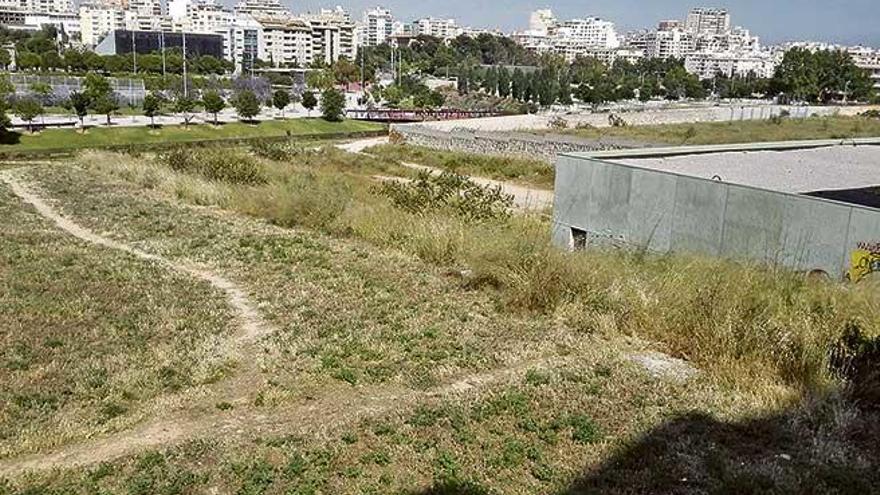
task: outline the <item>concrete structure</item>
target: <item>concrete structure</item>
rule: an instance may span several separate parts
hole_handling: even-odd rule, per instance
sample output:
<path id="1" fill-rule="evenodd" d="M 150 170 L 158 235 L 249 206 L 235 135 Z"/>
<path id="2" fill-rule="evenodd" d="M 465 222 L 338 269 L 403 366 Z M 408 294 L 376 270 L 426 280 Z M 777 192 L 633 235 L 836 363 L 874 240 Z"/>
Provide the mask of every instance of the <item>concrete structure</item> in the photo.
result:
<path id="1" fill-rule="evenodd" d="M 856 141 L 860 146 L 830 142 L 807 142 L 641 150 L 604 153 L 579 153 L 562 155 L 557 159 L 553 243 L 565 248 L 610 247 L 640 248 L 660 253 L 687 252 L 782 266 L 805 272 L 821 271 L 837 279 L 855 273 L 857 278 L 872 270 L 870 247 L 880 243 L 880 176 L 880 139 Z"/>

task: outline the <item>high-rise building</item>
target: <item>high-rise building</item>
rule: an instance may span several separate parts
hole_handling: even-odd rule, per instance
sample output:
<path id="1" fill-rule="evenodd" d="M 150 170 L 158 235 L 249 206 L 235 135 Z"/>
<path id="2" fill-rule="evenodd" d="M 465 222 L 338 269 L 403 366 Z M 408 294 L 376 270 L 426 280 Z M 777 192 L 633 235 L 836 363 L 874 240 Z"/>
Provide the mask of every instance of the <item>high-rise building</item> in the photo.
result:
<path id="1" fill-rule="evenodd" d="M 679 29 L 673 29 L 668 31 L 656 31 L 647 33 L 644 38 L 645 52 L 647 57 L 664 59 L 671 58 L 684 58 L 694 50 L 694 36 L 689 32 Z"/>
<path id="2" fill-rule="evenodd" d="M 323 9 L 317 14 L 309 14 L 303 17 L 310 22 L 313 32 L 313 57 L 322 59 L 327 63 L 336 62 L 341 56 L 353 61 L 356 56 L 355 25 L 348 13 L 338 5 L 335 9 Z"/>
<path id="3" fill-rule="evenodd" d="M 248 14 L 256 16 L 268 16 L 289 17 L 292 15 L 289 10 L 280 3 L 280 0 L 240 0 L 235 7 L 236 14 Z"/>
<path id="4" fill-rule="evenodd" d="M 394 32 L 394 19 L 390 11 L 381 7 L 377 7 L 364 13 L 362 24 L 359 27 L 358 44 L 366 46 L 375 46 L 386 43 Z"/>
<path id="5" fill-rule="evenodd" d="M 529 22 L 529 32 L 548 34 L 557 23 L 556 18 L 551 9 L 542 9 L 531 12 Z"/>
<path id="6" fill-rule="evenodd" d="M 703 8 L 693 8 L 689 13 L 685 25 L 685 29 L 690 33 L 694 35 L 717 35 L 724 34 L 730 30 L 731 26 L 731 20 L 729 12 L 725 9 Z"/>
<path id="7" fill-rule="evenodd" d="M 109 33 L 116 30 L 122 30 L 126 28 L 126 12 L 124 9 L 114 5 L 107 5 L 103 3 L 95 3 L 87 2 L 80 5 L 79 14 L 80 19 L 81 41 L 84 45 L 94 47 Z"/>
<path id="8" fill-rule="evenodd" d="M 312 31 L 308 22 L 303 20 L 290 17 L 268 16 L 261 17 L 255 16 L 256 21 L 260 24 L 262 41 L 258 45 L 258 59 L 271 63 L 274 67 L 290 66 L 306 66 L 312 63 Z"/>
<path id="9" fill-rule="evenodd" d="M 415 20 L 412 25 L 412 31 L 414 35 L 427 35 L 447 40 L 452 39 L 462 34 L 462 28 L 459 27 L 454 19 L 446 19 L 428 17 Z"/>

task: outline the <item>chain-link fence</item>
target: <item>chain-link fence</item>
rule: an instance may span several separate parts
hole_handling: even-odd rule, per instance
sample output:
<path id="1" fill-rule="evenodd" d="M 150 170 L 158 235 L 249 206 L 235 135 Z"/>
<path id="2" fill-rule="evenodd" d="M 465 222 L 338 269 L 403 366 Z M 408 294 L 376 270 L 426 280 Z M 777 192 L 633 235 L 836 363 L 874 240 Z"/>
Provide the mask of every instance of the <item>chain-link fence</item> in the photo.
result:
<path id="1" fill-rule="evenodd" d="M 83 77 L 17 74 L 12 74 L 9 79 L 15 89 L 17 95 L 33 94 L 32 87 L 36 84 L 47 84 L 52 90 L 51 98 L 53 102 L 59 102 L 68 98 L 71 92 L 77 92 L 82 91 Z M 116 96 L 120 104 L 132 106 L 140 105 L 146 93 L 143 79 L 119 78 L 108 78 L 111 89 Z"/>

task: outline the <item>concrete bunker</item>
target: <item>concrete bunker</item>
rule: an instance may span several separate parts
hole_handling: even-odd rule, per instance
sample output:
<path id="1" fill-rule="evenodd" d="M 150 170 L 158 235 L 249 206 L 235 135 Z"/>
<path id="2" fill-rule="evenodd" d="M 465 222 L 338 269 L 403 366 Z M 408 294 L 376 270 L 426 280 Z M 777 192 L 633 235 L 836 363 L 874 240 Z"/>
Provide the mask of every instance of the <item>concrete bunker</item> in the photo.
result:
<path id="1" fill-rule="evenodd" d="M 880 275 L 880 139 L 858 139 L 844 141 L 816 141 L 649 149 L 563 154 L 557 158 L 554 209 L 554 244 L 567 249 L 614 246 L 646 249 L 655 252 L 691 252 L 787 267 L 794 270 L 856 280 Z"/>

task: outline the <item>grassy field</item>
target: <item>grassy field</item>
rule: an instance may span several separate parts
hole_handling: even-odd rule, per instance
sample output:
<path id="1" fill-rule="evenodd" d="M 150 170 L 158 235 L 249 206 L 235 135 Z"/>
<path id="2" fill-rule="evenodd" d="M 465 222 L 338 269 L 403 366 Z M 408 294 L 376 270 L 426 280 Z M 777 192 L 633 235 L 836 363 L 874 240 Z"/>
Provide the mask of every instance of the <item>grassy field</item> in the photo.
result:
<path id="1" fill-rule="evenodd" d="M 861 137 L 880 137 L 880 119 L 871 119 L 859 117 L 815 117 L 807 119 L 783 119 L 779 121 L 748 121 L 709 123 L 679 124 L 601 128 L 583 128 L 555 131 L 593 139 L 605 137 L 615 137 L 626 138 L 649 143 L 659 143 L 673 145 L 702 145 L 799 140 L 838 139 Z"/>
<path id="2" fill-rule="evenodd" d="M 498 157 L 451 151 L 441 151 L 417 146 L 396 144 L 369 147 L 366 152 L 386 159 L 423 165 L 465 175 L 476 176 L 511 182 L 546 189 L 552 189 L 554 185 L 554 171 L 553 166 L 543 161 L 506 157 Z"/>
<path id="3" fill-rule="evenodd" d="M 560 253 L 548 245 L 548 223 L 537 216 L 484 217 L 470 214 L 483 203 L 432 195 L 390 196 L 373 176 L 414 177 L 394 159 L 276 145 L 244 151 L 229 150 L 138 156 L 89 151 L 65 166 L 34 165 L 19 173 L 77 224 L 174 262 L 193 263 L 234 280 L 272 327 L 243 360 L 219 358 L 233 353 L 224 337 L 234 323 L 218 294 L 173 274 L 128 274 L 165 269 L 71 239 L 23 207 L 0 181 L 1 231 L 11 241 L 0 244 L 2 284 L 24 286 L 4 293 L 3 324 L 28 330 L 0 340 L 0 386 L 6 395 L 43 393 L 43 378 L 56 370 L 78 386 L 48 383 L 45 393 L 59 396 L 50 410 L 35 401 L 0 405 L 0 472 L 22 454 L 39 454 L 111 434 L 109 445 L 143 445 L 103 459 L 104 444 L 85 450 L 86 466 L 0 479 L 0 494 L 49 493 L 359 493 L 464 494 L 503 493 L 867 493 L 878 483 L 876 402 L 854 403 L 850 394 L 872 390 L 845 384 L 829 366 L 842 335 L 876 337 L 880 331 L 880 303 L 872 287 L 811 282 L 793 274 L 701 258 L 596 252 Z M 170 344 L 138 346 L 129 357 L 127 339 L 107 339 L 136 313 L 144 331 L 191 308 L 199 306 L 198 321 L 186 333 L 132 338 Z M 69 348 L 112 356 L 121 376 L 111 396 L 85 393 L 93 353 L 78 359 L 56 350 Z M 145 444 L 140 430 L 170 417 L 174 441 Z M 223 371 L 212 375 L 187 364 L 206 347 Z M 233 398 L 219 398 L 205 382 L 220 383 L 246 377 Z M 101 279 L 145 296 L 138 302 L 99 287 Z M 109 426 L 101 421 L 99 404 L 120 404 Z M 697 373 L 674 372 L 683 365 L 655 351 L 687 360 Z M 44 344 L 46 337 L 67 331 L 63 347 Z M 213 345 L 171 345 L 197 335 Z M 75 271 L 60 246 L 75 246 Z M 444 186 L 439 182 L 414 183 L 413 190 Z M 54 420 L 78 417 L 80 410 L 95 421 Z M 57 245 L 29 240 L 37 232 Z M 90 315 L 111 322 L 105 326 L 83 319 Z M 645 368 L 645 359 L 674 369 Z M 165 379 L 178 383 L 173 390 L 160 388 Z"/>
<path id="4" fill-rule="evenodd" d="M 145 127 L 95 127 L 88 129 L 85 133 L 72 129 L 48 129 L 35 134 L 16 134 L 7 136 L 4 141 L 13 141 L 9 144 L 0 144 L 0 152 L 22 152 L 46 150 L 62 150 L 101 147 L 119 145 L 140 145 L 154 143 L 182 143 L 206 140 L 240 139 L 284 136 L 288 134 L 295 136 L 300 135 L 345 133 L 382 130 L 382 125 L 365 122 L 349 120 L 338 123 L 328 122 L 318 118 L 305 119 L 273 120 L 257 124 L 235 123 L 228 123 L 218 126 L 204 124 L 185 126 L 167 126 L 157 129 L 152 129 Z"/>

